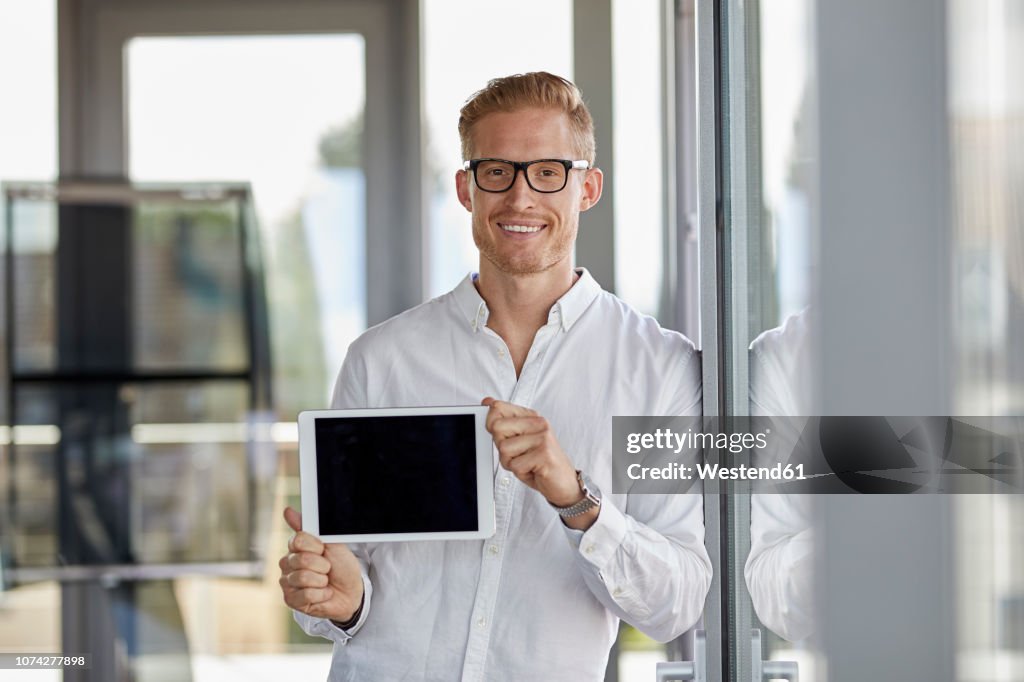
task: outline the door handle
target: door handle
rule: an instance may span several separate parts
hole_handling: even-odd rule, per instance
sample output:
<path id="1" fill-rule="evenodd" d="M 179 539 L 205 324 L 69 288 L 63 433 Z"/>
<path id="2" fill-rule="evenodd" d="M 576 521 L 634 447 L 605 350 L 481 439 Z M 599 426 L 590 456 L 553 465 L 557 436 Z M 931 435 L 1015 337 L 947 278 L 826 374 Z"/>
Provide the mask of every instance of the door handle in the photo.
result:
<path id="1" fill-rule="evenodd" d="M 793 661 L 766 661 L 762 659 L 762 650 L 761 631 L 755 628 L 751 630 L 752 648 L 752 682 L 764 682 L 768 680 L 787 680 L 791 682 L 798 682 L 798 663 Z"/>
<path id="2" fill-rule="evenodd" d="M 706 638 L 704 630 L 696 630 L 694 644 L 694 661 L 686 661 L 658 662 L 656 666 L 656 682 L 683 681 L 706 682 Z"/>

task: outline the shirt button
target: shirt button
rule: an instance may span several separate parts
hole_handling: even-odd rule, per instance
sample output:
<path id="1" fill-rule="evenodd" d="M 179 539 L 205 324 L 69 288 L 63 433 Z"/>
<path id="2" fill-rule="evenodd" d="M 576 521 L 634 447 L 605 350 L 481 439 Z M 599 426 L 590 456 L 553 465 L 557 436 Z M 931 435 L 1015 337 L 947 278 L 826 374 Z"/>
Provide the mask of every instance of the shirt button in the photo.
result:
<path id="1" fill-rule="evenodd" d="M 493 555 L 497 555 L 499 553 L 499 549 L 497 545 L 490 545 L 488 549 L 489 553 Z"/>
<path id="2" fill-rule="evenodd" d="M 511 484 L 509 483 L 511 482 L 509 477 L 505 477 L 501 479 L 501 484 L 503 487 L 507 487 Z"/>
<path id="3" fill-rule="evenodd" d="M 486 620 L 485 618 L 481 618 L 477 621 L 477 625 L 482 628 L 486 626 Z"/>
<path id="4" fill-rule="evenodd" d="M 505 355 L 505 350 L 502 348 L 498 350 L 497 353 L 499 357 L 504 357 Z"/>
<path id="5" fill-rule="evenodd" d="M 613 596 L 617 598 L 622 596 L 622 590 L 618 588 L 617 588 L 612 592 Z"/>
<path id="6" fill-rule="evenodd" d="M 591 554 L 594 552 L 595 546 L 592 544 L 586 546 L 584 550 L 586 554 Z"/>

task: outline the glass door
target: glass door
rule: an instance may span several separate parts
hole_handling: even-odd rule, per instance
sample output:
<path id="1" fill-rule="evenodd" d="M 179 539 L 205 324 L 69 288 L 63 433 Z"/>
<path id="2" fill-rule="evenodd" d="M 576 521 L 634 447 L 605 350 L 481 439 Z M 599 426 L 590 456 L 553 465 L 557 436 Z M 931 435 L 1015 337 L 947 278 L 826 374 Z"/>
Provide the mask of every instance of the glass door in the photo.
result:
<path id="1" fill-rule="evenodd" d="M 791 679 L 1022 679 L 1019 539 L 1021 450 L 1021 266 L 1022 242 L 1020 157 L 1022 92 L 1012 74 L 1019 70 L 1022 5 L 1018 2 L 841 3 L 828 0 L 720 1 L 697 5 L 713 15 L 715 65 L 698 71 L 698 78 L 715 78 L 716 173 L 700 179 L 721 204 L 715 237 L 704 238 L 719 289 L 712 305 L 702 291 L 702 325 L 718 323 L 716 370 L 705 368 L 705 388 L 728 417 L 770 416 L 791 457 L 834 445 L 832 424 L 844 424 L 845 460 L 830 459 L 831 494 L 769 494 L 755 485 L 723 484 L 723 496 L 707 504 L 720 523 L 720 629 L 721 660 L 708 663 L 709 680 Z M 999 434 L 982 465 L 968 466 L 959 457 L 957 434 L 979 427 Z M 937 436 L 942 456 L 935 462 L 927 439 Z M 866 431 L 866 423 L 885 424 L 883 432 Z"/>
<path id="2" fill-rule="evenodd" d="M 277 448 L 284 466 L 269 516 L 276 539 L 286 535 L 279 518 L 285 504 L 297 505 L 298 476 L 295 419 L 300 410 L 326 405 L 346 348 L 367 326 L 366 226 L 367 198 L 364 125 L 366 105 L 366 40 L 359 33 L 262 35 L 142 36 L 131 39 L 125 49 L 129 173 L 132 181 L 150 184 L 194 180 L 247 182 L 251 187 L 265 262 Z M 227 580 L 184 576 L 173 581 L 197 679 L 213 679 L 258 659 L 261 666 L 292 666 L 292 657 L 267 655 L 299 644 L 320 655 L 301 659 L 310 676 L 326 676 L 330 646 L 309 644 L 282 603 L 275 580 L 263 580 L 242 584 Z M 249 606 L 235 610 L 229 604 L 242 599 Z M 271 547 L 281 547 L 284 540 L 271 539 Z M 211 618 L 224 625 L 211 630 Z"/>
<path id="3" fill-rule="evenodd" d="M 213 0 L 149 6 L 103 5 L 96 21 L 66 22 L 76 50 L 61 61 L 72 73 L 62 73 L 61 176 L 79 178 L 113 177 L 140 184 L 197 183 L 198 194 L 219 183 L 246 183 L 256 208 L 244 218 L 259 226 L 270 320 L 273 414 L 256 416 L 272 422 L 278 456 L 264 474 L 276 480 L 272 495 L 257 505 L 274 521 L 262 531 L 269 547 L 284 547 L 288 535 L 280 510 L 298 499 L 295 412 L 326 403 L 347 343 L 366 327 L 419 302 L 422 283 L 420 257 L 420 153 L 417 79 L 394 75 L 418 73 L 417 9 L 368 3 L 313 2 L 290 8 Z M 107 584 L 94 581 L 62 585 L 62 620 L 64 650 L 85 649 L 92 636 L 95 668 L 129 672 L 137 679 L 158 679 L 161 662 L 171 655 L 187 658 L 179 679 L 230 679 L 257 669 L 276 676 L 327 677 L 331 645 L 312 642 L 298 630 L 281 599 L 272 561 L 264 574 L 245 580 L 222 579 L 185 565 L 171 565 L 162 580 L 126 579 L 128 600 L 114 600 Z M 202 309 L 216 318 L 216 302 L 203 294 L 209 286 L 195 262 L 180 258 L 163 264 L 137 259 L 134 274 L 145 282 L 173 276 L 186 282 Z M 195 352 L 210 329 L 197 327 L 134 340 L 153 364 L 174 363 L 174 349 L 159 342 L 174 337 Z M 161 450 L 183 449 L 196 432 L 185 423 L 158 430 Z M 214 404 L 189 404 L 187 414 L 217 413 Z M 180 241 L 196 235 L 189 225 L 169 225 Z M 371 289 L 367 272 L 393 273 Z M 204 463 L 216 491 L 217 461 Z M 131 314 L 153 319 L 154 308 L 143 306 Z M 155 639 L 151 623 L 176 636 Z M 202 259 L 217 260 L 217 250 L 205 247 Z M 177 614 L 172 622 L 155 616 L 167 610 Z M 393 243 L 408 243 L 408 251 L 389 248 Z M 83 628 L 87 616 L 102 627 Z"/>

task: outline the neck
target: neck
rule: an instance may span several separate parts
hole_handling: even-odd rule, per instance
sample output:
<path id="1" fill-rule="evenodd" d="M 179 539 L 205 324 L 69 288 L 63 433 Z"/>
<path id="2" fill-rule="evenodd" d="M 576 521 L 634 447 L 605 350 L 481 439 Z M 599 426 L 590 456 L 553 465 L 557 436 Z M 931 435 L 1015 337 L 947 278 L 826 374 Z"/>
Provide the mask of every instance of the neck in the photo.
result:
<path id="1" fill-rule="evenodd" d="M 479 276 L 476 283 L 478 291 L 487 304 L 489 311 L 488 325 L 508 341 L 508 335 L 516 336 L 527 333 L 531 340 L 538 329 L 546 323 L 550 309 L 573 285 L 577 277 L 568 259 L 564 262 L 543 272 L 524 275 L 511 275 L 500 271 L 485 259 L 481 259 Z"/>

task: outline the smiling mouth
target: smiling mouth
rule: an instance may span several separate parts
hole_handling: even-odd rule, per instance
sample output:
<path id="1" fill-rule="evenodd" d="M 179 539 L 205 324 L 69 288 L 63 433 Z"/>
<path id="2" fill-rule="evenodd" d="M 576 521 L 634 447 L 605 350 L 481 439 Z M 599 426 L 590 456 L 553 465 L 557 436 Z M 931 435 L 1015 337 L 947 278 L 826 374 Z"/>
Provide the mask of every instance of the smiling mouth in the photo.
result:
<path id="1" fill-rule="evenodd" d="M 535 233 L 545 228 L 545 225 L 532 225 L 510 224 L 499 223 L 499 226 L 503 231 L 515 233 Z"/>

